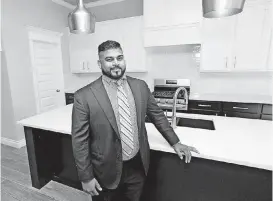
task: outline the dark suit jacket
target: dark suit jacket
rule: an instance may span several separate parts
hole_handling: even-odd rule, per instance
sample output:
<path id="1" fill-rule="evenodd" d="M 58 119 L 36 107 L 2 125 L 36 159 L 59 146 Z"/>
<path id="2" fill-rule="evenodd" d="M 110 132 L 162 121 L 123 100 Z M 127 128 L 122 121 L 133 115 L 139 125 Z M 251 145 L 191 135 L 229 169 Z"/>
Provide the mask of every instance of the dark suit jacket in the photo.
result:
<path id="1" fill-rule="evenodd" d="M 102 186 L 111 189 L 116 188 L 119 183 L 122 171 L 122 151 L 121 142 L 115 117 L 109 98 L 102 82 L 102 76 L 93 82 L 75 92 L 74 97 L 74 103 L 72 113 L 72 142 L 73 152 L 78 172 L 79 179 L 82 181 L 88 181 L 95 177 Z M 145 115 L 147 115 L 159 131 L 169 143 L 171 146 L 179 141 L 177 136 L 174 132 L 163 112 L 158 106 L 147 85 L 144 81 L 127 76 L 127 80 L 133 94 L 135 101 L 137 116 L 137 121 L 139 133 L 139 144 L 141 157 L 146 175 L 148 171 L 150 153 L 145 122 Z"/>

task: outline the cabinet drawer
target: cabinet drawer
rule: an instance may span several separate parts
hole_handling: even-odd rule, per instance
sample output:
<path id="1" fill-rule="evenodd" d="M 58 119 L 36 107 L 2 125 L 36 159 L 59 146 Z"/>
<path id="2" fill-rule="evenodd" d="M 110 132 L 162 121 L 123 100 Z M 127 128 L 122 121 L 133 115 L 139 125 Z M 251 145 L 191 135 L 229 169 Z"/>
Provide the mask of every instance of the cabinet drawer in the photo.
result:
<path id="1" fill-rule="evenodd" d="M 189 110 L 198 110 L 215 111 L 219 111 L 220 113 L 221 109 L 221 104 L 220 102 L 208 101 L 203 101 L 197 100 L 199 101 L 194 100 L 190 100 L 189 103 Z"/>
<path id="2" fill-rule="evenodd" d="M 224 102 L 223 105 L 223 111 L 238 112 L 243 113 L 247 113 L 260 114 L 261 112 L 262 105 L 257 103 L 245 103 L 229 102 Z"/>
<path id="3" fill-rule="evenodd" d="M 252 113 L 236 112 L 224 112 L 225 116 L 232 117 L 248 118 L 251 119 L 260 119 L 260 114 L 256 113 L 258 114 Z"/>
<path id="4" fill-rule="evenodd" d="M 272 114 L 272 105 L 268 104 L 264 104 L 262 109 L 262 113 L 265 114 Z"/>
<path id="5" fill-rule="evenodd" d="M 272 115 L 270 114 L 262 114 L 261 117 L 261 119 L 266 120 L 271 120 L 272 122 Z"/>

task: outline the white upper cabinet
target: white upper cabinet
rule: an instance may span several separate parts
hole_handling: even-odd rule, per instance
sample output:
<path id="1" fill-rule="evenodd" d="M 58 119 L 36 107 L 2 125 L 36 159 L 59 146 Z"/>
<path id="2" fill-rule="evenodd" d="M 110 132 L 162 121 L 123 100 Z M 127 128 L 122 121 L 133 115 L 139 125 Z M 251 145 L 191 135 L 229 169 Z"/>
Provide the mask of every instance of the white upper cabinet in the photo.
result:
<path id="1" fill-rule="evenodd" d="M 235 28 L 234 25 L 235 17 L 232 17 L 216 19 L 217 18 L 211 19 L 207 19 L 207 18 L 203 20 L 202 29 L 201 28 L 202 33 L 201 60 L 200 71 L 227 71 L 230 69 L 232 54 L 232 50 L 233 46 L 232 46 L 234 38 L 234 32 Z"/>
<path id="2" fill-rule="evenodd" d="M 270 42 L 270 36 L 269 11 L 269 6 L 265 5 L 258 5 L 254 6 L 246 6 L 243 12 L 237 17 L 236 26 L 236 35 L 234 45 L 233 70 L 237 71 L 251 71 L 253 70 L 258 71 L 262 71 L 266 70 L 266 66 L 267 58 L 269 52 Z"/>
<path id="3" fill-rule="evenodd" d="M 144 35 L 144 44 L 146 47 L 157 46 L 180 45 L 181 44 L 191 44 L 200 43 L 200 22 L 202 18 L 202 7 L 201 0 L 144 0 L 144 24 L 145 28 Z"/>
<path id="4" fill-rule="evenodd" d="M 95 33 L 88 35 L 79 35 L 71 34 L 69 39 L 70 43 L 70 67 L 72 73 L 81 73 L 102 72 L 99 68 L 97 63 L 98 59 L 98 45 L 107 40 L 114 40 L 120 43 L 123 50 L 127 66 L 127 72 L 146 72 L 146 54 L 145 49 L 143 45 L 143 20 L 142 15 L 138 17 L 125 18 L 114 20 L 105 21 L 96 23 Z"/>
<path id="5" fill-rule="evenodd" d="M 268 65 L 268 59 L 270 44 L 270 39 L 272 30 L 271 21 L 271 4 L 269 5 L 268 1 L 252 1 L 255 3 L 246 4 L 243 12 L 237 15 L 218 19 L 203 19 L 202 28 L 201 64 L 200 71 L 211 71 L 234 72 L 259 71 L 261 72 L 269 70 Z"/>

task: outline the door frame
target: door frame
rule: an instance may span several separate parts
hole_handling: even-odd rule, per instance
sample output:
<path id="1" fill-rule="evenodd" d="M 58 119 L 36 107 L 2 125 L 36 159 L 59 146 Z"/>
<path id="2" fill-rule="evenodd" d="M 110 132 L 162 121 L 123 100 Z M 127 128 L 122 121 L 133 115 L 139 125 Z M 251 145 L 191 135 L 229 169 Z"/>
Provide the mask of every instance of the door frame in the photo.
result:
<path id="1" fill-rule="evenodd" d="M 40 101 L 39 96 L 38 84 L 37 79 L 37 75 L 34 60 L 34 53 L 33 44 L 36 40 L 37 41 L 52 43 L 57 44 L 58 52 L 59 50 L 61 54 L 59 69 L 58 71 L 59 75 L 59 82 L 61 83 L 60 88 L 60 93 L 63 93 L 63 101 L 65 104 L 64 85 L 63 62 L 62 54 L 61 39 L 62 35 L 63 37 L 63 33 L 58 32 L 40 28 L 39 27 L 27 26 L 29 44 L 30 56 L 31 66 L 33 77 L 33 85 L 35 97 L 36 111 L 37 114 L 41 113 L 41 110 L 39 102 Z"/>

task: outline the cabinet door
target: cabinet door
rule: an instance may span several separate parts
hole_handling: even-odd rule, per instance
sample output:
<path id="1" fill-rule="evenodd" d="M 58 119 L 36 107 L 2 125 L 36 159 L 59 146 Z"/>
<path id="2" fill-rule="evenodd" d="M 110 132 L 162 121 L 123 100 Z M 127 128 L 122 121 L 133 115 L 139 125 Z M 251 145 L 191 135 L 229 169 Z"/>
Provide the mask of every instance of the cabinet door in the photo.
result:
<path id="1" fill-rule="evenodd" d="M 228 71 L 231 63 L 232 47 L 234 36 L 234 28 L 235 16 L 230 17 L 217 19 L 210 19 L 204 18 L 202 26 L 202 34 L 201 57 L 201 62 L 200 71 Z"/>
<path id="2" fill-rule="evenodd" d="M 266 6 L 264 5 L 257 5 L 253 6 L 246 6 L 243 12 L 237 16 L 236 25 L 236 33 L 234 51 L 235 54 L 232 62 L 233 62 L 232 66 L 235 71 L 263 70 L 267 69 L 266 68 L 266 59 L 265 54 L 268 55 L 269 40 L 268 33 L 268 26 L 265 26 Z M 267 53 L 264 53 L 266 49 Z"/>
<path id="3" fill-rule="evenodd" d="M 96 62 L 98 58 L 97 55 L 95 44 L 95 34 L 86 34 L 88 35 L 82 34 L 69 34 L 69 42 L 70 62 L 70 69 L 72 73 L 77 73 L 96 72 L 100 72 L 100 70 L 97 65 Z"/>
<path id="4" fill-rule="evenodd" d="M 202 17 L 202 7 L 201 0 L 148 0 L 144 0 L 144 13 L 145 27 L 152 27 L 173 26 L 183 24 L 196 23 L 201 21 Z"/>
<path id="5" fill-rule="evenodd" d="M 124 28 L 122 31 L 122 44 L 124 55 L 126 62 L 126 67 L 127 72 L 145 72 L 147 71 L 146 66 L 146 52 L 144 47 L 143 34 L 143 18 L 141 17 L 133 17 L 135 18 L 131 18 L 124 20 Z"/>

